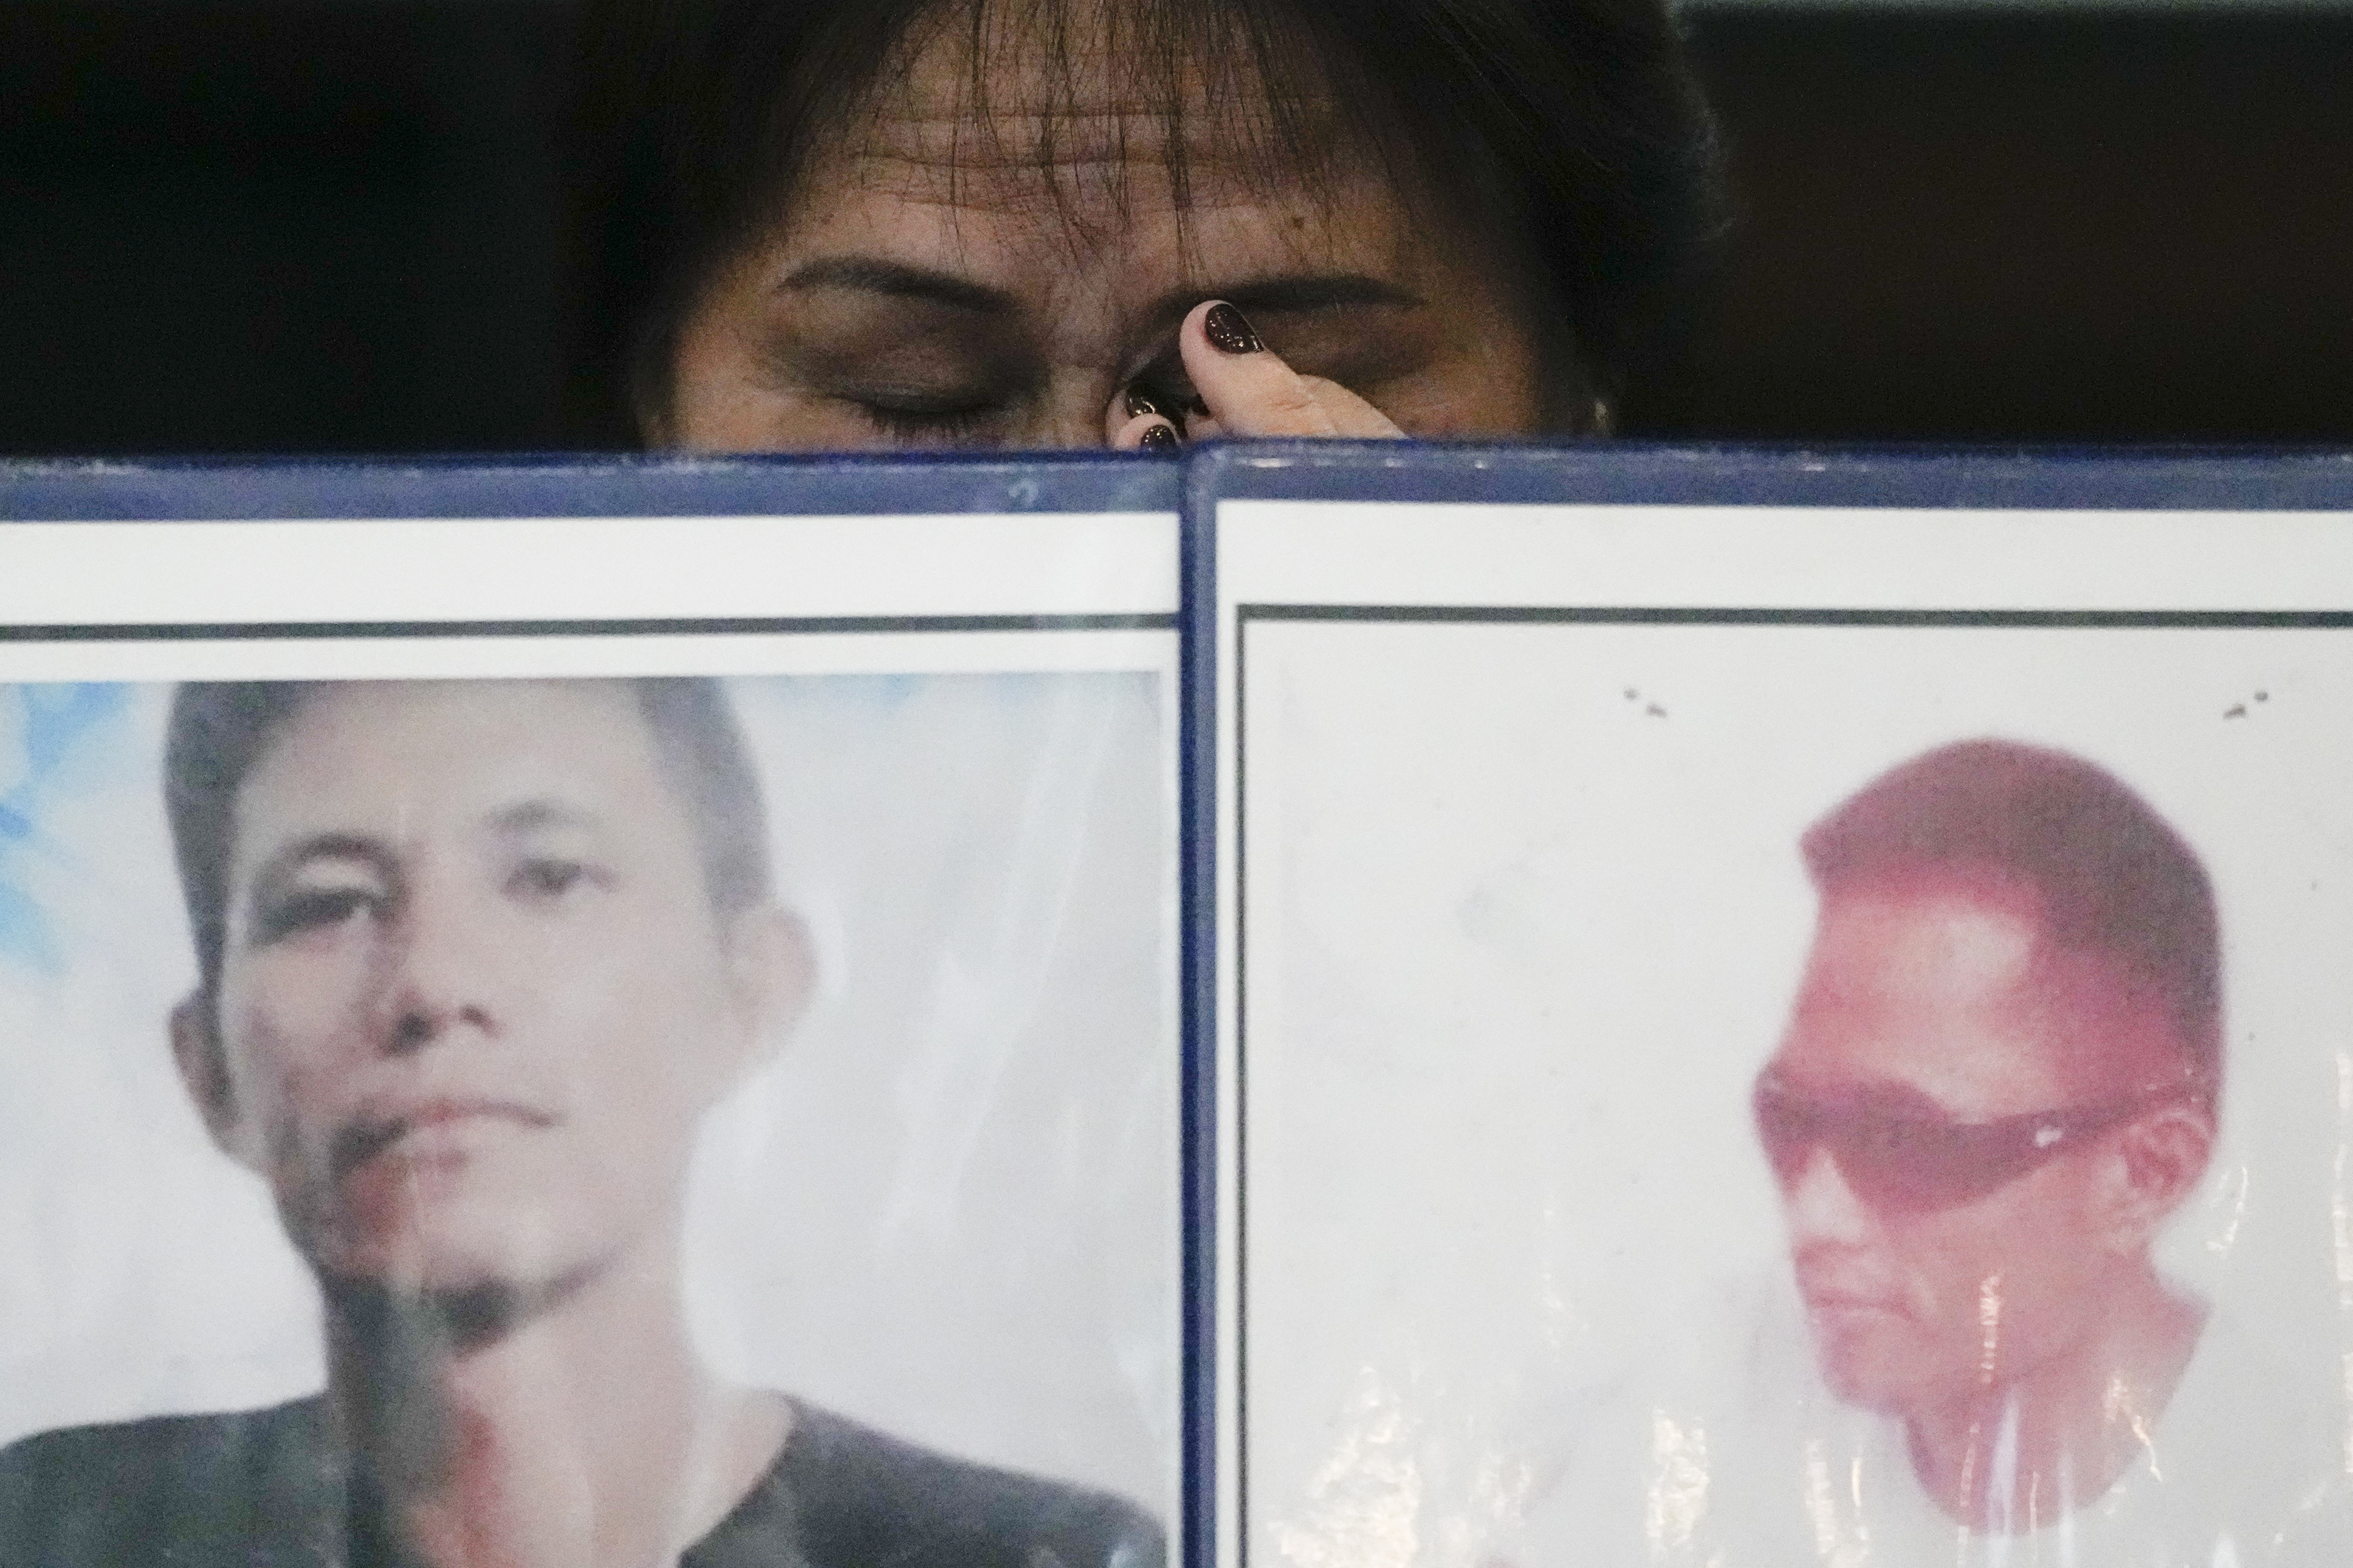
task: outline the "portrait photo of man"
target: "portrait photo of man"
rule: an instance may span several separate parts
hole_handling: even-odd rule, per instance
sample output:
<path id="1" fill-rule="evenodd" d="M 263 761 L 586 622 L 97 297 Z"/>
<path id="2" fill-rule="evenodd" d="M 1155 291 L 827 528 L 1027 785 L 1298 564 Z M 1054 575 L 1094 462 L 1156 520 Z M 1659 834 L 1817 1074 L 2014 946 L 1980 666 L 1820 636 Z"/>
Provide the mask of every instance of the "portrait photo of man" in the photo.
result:
<path id="1" fill-rule="evenodd" d="M 0 1451 L 0 1562 L 32 1568 L 171 1564 L 811 1568 L 862 1565 L 1150 1568 L 1164 1557 L 1160 1505 L 942 1451 L 713 1364 L 689 1290 L 700 1143 L 711 1119 L 789 1046 L 825 988 L 821 942 L 778 888 L 763 779 L 726 682 L 686 678 L 186 683 L 171 695 L 162 739 L 164 807 L 195 955 L 195 984 L 169 1015 L 169 1058 L 212 1145 L 260 1183 L 316 1293 L 323 1390 L 255 1408 L 152 1415 L 37 1432 Z M 1157 887 L 1144 888 L 1137 928 L 1155 923 Z"/>
<path id="2" fill-rule="evenodd" d="M 1940 748 L 1881 775 L 1809 829 L 1801 848 L 1821 903 L 1816 931 L 1786 1034 L 1754 1089 L 1757 1133 L 1781 1193 L 1794 1277 L 1821 1379 L 1837 1400 L 1880 1419 L 1873 1479 L 1832 1515 L 1855 1542 L 1915 1540 L 1932 1551 L 1955 1525 L 2001 1537 L 2062 1530 L 2088 1561 L 2194 1560 L 2221 1552 L 2251 1518 L 2344 1545 L 2346 1521 L 2321 1402 L 2204 1301 L 2164 1278 L 2151 1255 L 2158 1232 L 2208 1173 L 2224 1083 L 2221 945 L 2211 887 L 2194 851 L 2134 793 L 2095 765 L 2050 749 L 1978 740 Z M 2256 1436 L 2278 1447 L 2263 1465 L 2242 1462 Z"/>
<path id="3" fill-rule="evenodd" d="M 1611 626 L 1289 629 L 1252 643 L 1252 667 L 1286 693 L 1252 754 L 1253 836 L 1246 1017 L 1248 1499 L 1254 1550 L 1301 1568 L 1373 1561 L 1400 1568 L 1865 1568 L 1883 1563 L 2316 1567 L 2353 1557 L 2334 1215 L 2343 1197 L 2342 943 L 2352 937 L 2340 773 L 2353 674 L 2321 640 L 2224 631 Z"/>
<path id="4" fill-rule="evenodd" d="M 2161 1478 L 2174 1447 L 2203 1436 L 2165 1421 L 2191 1368 L 2223 1356 L 2204 1335 L 2204 1308 L 2164 1282 L 2150 1255 L 2154 1234 L 2207 1171 L 2222 1081 L 2220 945 L 2211 887 L 2192 850 L 2137 796 L 2093 765 L 2049 750 L 1977 741 L 1928 752 L 1874 781 L 1810 830 L 1802 847 L 1823 901 L 1814 943 L 1784 1041 L 1756 1085 L 1757 1132 L 1783 1194 L 1794 1271 L 1823 1377 L 1839 1398 L 1898 1422 L 1924 1501 L 1969 1525 L 2056 1519 L 2096 1502 L 2132 1472 Z"/>
<path id="5" fill-rule="evenodd" d="M 1978 738 L 1938 747 L 1883 773 L 1809 826 L 1799 847 L 1820 908 L 1785 1030 L 1752 1089 L 1753 1126 L 1778 1191 L 1801 1334 L 1754 1300 L 1699 1376 L 1641 1378 L 1582 1414 L 1601 1431 L 1648 1422 L 1654 1444 L 1597 1448 L 1537 1490 L 1520 1561 L 1574 1561 L 1579 1540 L 1636 1541 L 1638 1516 L 1671 1561 L 1998 1559 L 2006 1552 L 2094 1563 L 2336 1561 L 2353 1542 L 2328 1394 L 2282 1360 L 2242 1321 L 2167 1275 L 2153 1254 L 2164 1229 L 2210 1172 L 2225 1083 L 2222 939 L 2211 880 L 2195 850 L 2134 791 L 2100 767 L 2056 749 Z"/>

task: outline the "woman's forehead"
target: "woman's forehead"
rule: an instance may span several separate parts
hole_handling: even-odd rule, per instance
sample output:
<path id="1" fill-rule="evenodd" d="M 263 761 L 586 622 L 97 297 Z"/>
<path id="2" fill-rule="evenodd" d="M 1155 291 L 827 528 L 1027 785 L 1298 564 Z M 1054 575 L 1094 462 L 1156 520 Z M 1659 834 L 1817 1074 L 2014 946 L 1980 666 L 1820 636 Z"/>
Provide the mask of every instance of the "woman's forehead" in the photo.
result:
<path id="1" fill-rule="evenodd" d="M 828 151 L 834 173 L 849 163 L 864 177 L 908 187 L 953 186 L 931 195 L 961 205 L 995 205 L 1048 196 L 1093 212 L 1109 197 L 1115 206 L 1204 205 L 1278 192 L 1328 190 L 1343 135 L 1327 89 L 1302 49 L 1250 47 L 1226 37 L 1215 20 L 1121 12 L 1082 0 L 982 0 L 933 13 L 909 37 Z"/>

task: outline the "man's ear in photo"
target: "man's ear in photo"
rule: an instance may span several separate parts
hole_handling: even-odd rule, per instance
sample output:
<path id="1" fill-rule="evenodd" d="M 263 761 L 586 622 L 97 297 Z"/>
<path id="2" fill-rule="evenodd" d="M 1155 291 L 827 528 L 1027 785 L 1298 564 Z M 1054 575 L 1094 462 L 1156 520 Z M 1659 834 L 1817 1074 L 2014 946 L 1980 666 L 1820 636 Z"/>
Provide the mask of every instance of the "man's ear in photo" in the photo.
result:
<path id="1" fill-rule="evenodd" d="M 814 946 L 807 926 L 797 914 L 773 902 L 761 902 L 733 916 L 725 934 L 730 979 L 741 1021 L 742 1058 L 732 1068 L 737 1078 L 757 1070 L 773 1060 L 799 1023 L 815 994 L 818 974 Z"/>
<path id="2" fill-rule="evenodd" d="M 235 1161 L 259 1172 L 262 1165 L 253 1142 L 253 1129 L 241 1111 L 209 998 L 200 990 L 190 994 L 170 1010 L 168 1028 L 175 1067 L 215 1145 Z"/>
<path id="3" fill-rule="evenodd" d="M 2202 1104 L 2177 1103 L 2159 1108 L 2127 1125 L 2116 1136 L 2115 1156 L 2119 1177 L 2114 1194 L 2115 1244 L 2120 1251 L 2134 1252 L 2147 1246 L 2157 1231 L 2202 1180 L 2211 1160 L 2216 1131 L 2213 1113 Z"/>

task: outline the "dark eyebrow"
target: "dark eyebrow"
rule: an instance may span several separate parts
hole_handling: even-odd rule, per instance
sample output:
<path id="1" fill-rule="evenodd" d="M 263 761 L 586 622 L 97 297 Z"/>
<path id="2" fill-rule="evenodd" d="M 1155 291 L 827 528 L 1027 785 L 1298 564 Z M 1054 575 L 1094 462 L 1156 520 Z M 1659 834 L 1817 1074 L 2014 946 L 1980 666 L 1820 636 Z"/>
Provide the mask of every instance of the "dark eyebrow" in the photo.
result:
<path id="1" fill-rule="evenodd" d="M 594 813 L 553 799 L 534 798 L 491 812 L 485 821 L 495 833 L 520 835 L 549 827 L 576 826 L 592 827 L 601 826 L 602 819 Z"/>
<path id="2" fill-rule="evenodd" d="M 849 257 L 816 259 L 796 269 L 778 284 L 779 290 L 799 290 L 821 288 L 851 289 L 892 297 L 923 300 L 981 314 L 1006 315 L 1017 312 L 1019 305 L 1010 294 L 947 273 L 867 258 Z"/>
<path id="3" fill-rule="evenodd" d="M 1287 274 L 1251 279 L 1213 291 L 1192 288 L 1170 291 L 1155 302 L 1148 314 L 1156 330 L 1172 325 L 1203 300 L 1222 299 L 1244 310 L 1280 313 L 1356 307 L 1418 309 L 1428 303 L 1423 299 L 1401 288 L 1362 274 Z"/>
<path id="4" fill-rule="evenodd" d="M 1410 291 L 1362 274 L 1290 274 L 1250 279 L 1218 290 L 1187 287 L 1165 293 L 1145 313 L 1156 331 L 1173 324 L 1204 299 L 1223 298 L 1243 310 L 1279 313 L 1352 307 L 1416 309 L 1427 302 Z M 977 313 L 1001 315 L 1017 313 L 1020 306 L 1011 294 L 948 273 L 871 258 L 821 258 L 795 269 L 777 287 L 784 291 L 840 287 L 892 297 L 923 300 Z"/>

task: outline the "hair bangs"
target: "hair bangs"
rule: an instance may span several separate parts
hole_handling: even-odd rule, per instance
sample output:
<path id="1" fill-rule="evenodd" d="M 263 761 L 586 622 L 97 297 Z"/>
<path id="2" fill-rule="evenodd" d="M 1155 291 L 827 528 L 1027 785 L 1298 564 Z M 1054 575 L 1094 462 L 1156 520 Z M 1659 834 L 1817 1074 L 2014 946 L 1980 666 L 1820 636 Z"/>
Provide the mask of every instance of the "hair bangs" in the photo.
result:
<path id="1" fill-rule="evenodd" d="M 1335 82 L 1329 54 L 1299 18 L 1264 5 L 1145 0 L 1126 7 L 1094 0 L 929 0 L 856 66 L 836 55 L 826 90 L 790 93 L 771 146 L 796 149 L 794 163 L 774 171 L 761 208 L 774 223 L 794 210 L 823 159 L 860 146 L 891 159 L 911 156 L 938 170 L 948 207 L 1027 205 L 1078 245 L 1104 245 L 1129 229 L 1140 208 L 1165 203 L 1185 233 L 1184 215 L 1198 202 L 1303 192 L 1332 206 L 1351 154 L 1380 144 L 1378 116 L 1351 114 Z"/>

